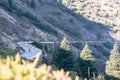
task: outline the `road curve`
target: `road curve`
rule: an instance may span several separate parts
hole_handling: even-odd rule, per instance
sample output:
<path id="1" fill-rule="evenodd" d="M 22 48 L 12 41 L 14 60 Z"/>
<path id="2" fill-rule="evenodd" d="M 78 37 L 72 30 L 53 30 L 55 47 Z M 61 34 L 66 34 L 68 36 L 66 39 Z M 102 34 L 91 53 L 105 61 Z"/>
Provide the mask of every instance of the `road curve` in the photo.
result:
<path id="1" fill-rule="evenodd" d="M 30 60 L 34 59 L 38 54 L 41 56 L 42 56 L 42 50 L 39 49 L 31 45 L 32 42 L 30 41 L 26 41 L 22 42 L 17 42 L 17 45 L 23 49 L 24 51 L 20 56 Z"/>

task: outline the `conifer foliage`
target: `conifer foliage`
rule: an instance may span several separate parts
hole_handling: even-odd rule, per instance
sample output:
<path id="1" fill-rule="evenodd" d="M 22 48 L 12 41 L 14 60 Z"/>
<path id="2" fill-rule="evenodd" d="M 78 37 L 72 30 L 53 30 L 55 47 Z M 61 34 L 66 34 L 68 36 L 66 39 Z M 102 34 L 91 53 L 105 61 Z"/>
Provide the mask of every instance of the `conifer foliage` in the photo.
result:
<path id="1" fill-rule="evenodd" d="M 111 54 L 108 61 L 106 63 L 106 73 L 107 75 L 115 78 L 119 78 L 120 80 L 120 54 L 118 49 L 118 45 L 116 43 L 113 48 L 110 53 L 111 53 Z"/>
<path id="2" fill-rule="evenodd" d="M 88 79 L 92 77 L 94 72 L 96 75 L 97 73 L 97 71 L 94 65 L 95 59 L 96 58 L 92 55 L 92 51 L 89 47 L 87 43 L 86 44 L 81 53 L 80 52 L 79 64 L 79 68 L 80 68 L 82 72 L 82 76 L 88 78 Z"/>
<path id="3" fill-rule="evenodd" d="M 68 41 L 66 37 L 64 37 L 60 44 L 60 48 L 65 50 L 68 51 L 70 50 L 70 44 L 69 46 Z"/>
<path id="4" fill-rule="evenodd" d="M 62 67 L 65 71 L 69 70 L 72 70 L 74 66 L 74 59 L 73 54 L 70 49 L 70 45 L 68 43 L 67 38 L 63 38 L 63 39 L 61 43 L 59 48 L 58 48 L 56 53 L 54 53 L 52 62 L 58 69 L 62 69 Z"/>
<path id="5" fill-rule="evenodd" d="M 94 62 L 95 60 L 94 56 L 92 55 L 92 51 L 89 47 L 87 43 L 86 44 L 82 51 L 80 55 L 80 58 L 86 61 L 90 61 Z"/>

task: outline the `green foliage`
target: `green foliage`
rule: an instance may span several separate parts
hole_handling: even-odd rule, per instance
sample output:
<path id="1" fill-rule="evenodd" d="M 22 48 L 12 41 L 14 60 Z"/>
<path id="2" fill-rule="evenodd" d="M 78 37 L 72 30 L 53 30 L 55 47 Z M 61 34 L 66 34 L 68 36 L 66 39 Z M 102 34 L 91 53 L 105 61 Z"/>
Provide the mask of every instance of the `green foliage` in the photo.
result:
<path id="1" fill-rule="evenodd" d="M 31 44 L 40 49 L 42 49 L 42 47 L 43 45 L 38 42 L 35 41 Z"/>
<path id="2" fill-rule="evenodd" d="M 59 48 L 57 48 L 56 53 L 53 54 L 53 58 L 52 63 L 55 64 L 58 69 L 62 69 L 62 67 L 65 71 L 69 70 L 73 70 L 74 66 L 74 59 L 73 54 L 70 49 L 70 45 L 68 45 L 68 43 L 67 38 L 64 38 L 61 43 Z"/>
<path id="3" fill-rule="evenodd" d="M 72 70 L 74 66 L 74 58 L 71 51 L 67 51 L 63 49 L 59 48 L 55 54 L 54 52 L 52 63 L 55 64 L 58 69 L 62 69 L 62 67 L 65 71 Z"/>
<path id="4" fill-rule="evenodd" d="M 95 59 L 96 58 L 92 55 L 92 51 L 89 47 L 87 43 L 86 44 L 81 53 L 80 54 L 80 58 L 78 60 L 79 68 L 80 68 L 82 72 L 82 76 L 85 78 L 88 78 L 93 76 L 93 71 L 96 75 L 97 73 L 97 71 L 94 65 Z"/>
<path id="5" fill-rule="evenodd" d="M 111 54 L 108 61 L 106 63 L 106 73 L 108 76 L 112 76 L 111 77 L 120 79 L 120 56 L 117 44 L 115 44 L 113 49 L 112 49 L 110 53 L 111 53 Z"/>
<path id="6" fill-rule="evenodd" d="M 43 44 L 39 41 L 33 41 L 32 45 L 38 48 L 43 50 L 43 52 L 50 54 L 54 53 L 54 49 L 53 51 L 50 47 L 47 46 L 49 45 L 47 45 L 43 43 Z"/>
<path id="7" fill-rule="evenodd" d="M 80 64 L 79 59 L 75 59 L 74 68 L 74 72 L 77 72 L 77 75 L 82 77 L 82 72 L 81 68 L 79 64 L 79 62 Z"/>
<path id="8" fill-rule="evenodd" d="M 74 59 L 74 58 L 70 50 L 70 45 L 69 47 L 68 42 L 66 38 L 65 37 L 61 43 L 60 48 L 58 48 L 56 53 L 54 53 L 52 63 L 59 69 L 63 68 L 66 72 L 67 70 L 76 72 L 78 75 L 83 77 L 84 79 L 85 77 L 88 78 L 88 67 L 89 69 L 89 73 L 91 79 L 93 75 L 93 71 L 94 72 L 96 76 L 97 75 L 97 71 L 94 65 L 95 59 L 93 55 L 92 56 L 92 52 L 87 44 L 86 43 L 85 47 L 82 52 L 82 59 L 81 57 L 78 59 Z M 71 75 L 73 76 L 72 72 Z M 86 57 L 87 56 L 89 57 Z"/>
<path id="9" fill-rule="evenodd" d="M 76 60 L 75 62 L 75 57 L 74 59 L 73 54 L 70 49 L 70 45 L 68 43 L 67 38 L 64 37 L 64 38 L 61 43 L 59 49 L 58 47 L 56 51 L 53 55 L 52 64 L 54 64 L 58 69 L 62 69 L 62 68 L 66 71 L 71 71 L 70 74 L 71 77 L 72 75 L 72 80 L 76 79 L 75 78 L 76 73 L 77 75 L 81 76 L 81 69 L 80 69 L 78 64 Z"/>
<path id="10" fill-rule="evenodd" d="M 60 44 L 60 48 L 65 50 L 68 51 L 70 50 L 70 45 L 69 47 L 68 41 L 66 37 L 65 36 Z"/>
<path id="11" fill-rule="evenodd" d="M 14 50 L 7 48 L 6 48 L 2 46 L 0 46 L 0 55 L 3 57 L 10 56 L 14 56 L 15 54 L 14 55 Z"/>
<path id="12" fill-rule="evenodd" d="M 78 61 L 79 69 L 81 69 L 81 73 L 83 74 L 81 74 L 83 78 L 90 78 L 88 77 L 92 78 L 93 77 L 93 73 L 95 73 L 95 75 L 97 75 L 97 71 L 94 64 L 92 62 L 83 60 L 79 58 Z"/>
<path id="13" fill-rule="evenodd" d="M 71 76 L 72 80 L 75 80 L 77 73 L 73 71 L 69 71 L 69 75 Z"/>
<path id="14" fill-rule="evenodd" d="M 77 61 L 75 63 L 75 60 L 73 56 L 73 52 L 72 54 L 71 49 L 68 41 L 66 37 L 64 37 L 60 44 L 60 47 L 55 51 L 57 52 L 53 54 L 53 58 L 52 62 L 55 66 L 56 65 L 57 68 L 60 69 L 62 68 L 66 71 L 70 70 L 71 71 L 77 72 L 78 75 L 81 76 L 81 71 L 78 66 Z"/>
<path id="15" fill-rule="evenodd" d="M 89 61 L 94 62 L 95 60 L 94 55 L 93 57 L 92 52 L 87 43 L 86 44 L 82 51 L 80 55 L 80 58 L 86 61 Z"/>

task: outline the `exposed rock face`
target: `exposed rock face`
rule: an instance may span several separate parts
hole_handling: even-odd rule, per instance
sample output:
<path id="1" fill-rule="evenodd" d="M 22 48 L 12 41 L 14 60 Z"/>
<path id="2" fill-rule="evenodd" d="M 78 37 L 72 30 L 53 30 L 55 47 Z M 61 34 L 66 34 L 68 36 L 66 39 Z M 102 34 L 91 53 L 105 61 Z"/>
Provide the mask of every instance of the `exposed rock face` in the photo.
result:
<path id="1" fill-rule="evenodd" d="M 95 22 L 89 21 L 80 15 L 77 14 L 70 10 L 66 7 L 58 3 L 62 1 L 58 0 L 34 0 L 34 8 L 30 6 L 33 5 L 30 0 L 0 0 L 0 43 L 12 48 L 16 48 L 17 47 L 16 42 L 18 41 L 22 41 L 33 40 L 38 39 L 42 41 L 61 41 L 61 40 L 64 36 L 68 36 L 67 37 L 70 42 L 73 41 L 97 41 L 106 40 L 106 38 L 110 39 L 111 41 L 111 37 L 109 35 L 109 34 L 111 31 L 109 28 L 104 25 L 100 24 Z M 107 54 L 110 48 L 107 48 L 109 47 L 103 45 L 103 43 L 99 42 L 92 42 L 94 43 L 90 43 L 92 49 L 98 61 L 100 62 L 100 60 L 104 62 L 107 58 L 109 54 Z M 83 43 L 78 43 L 76 44 L 70 44 L 74 47 L 72 49 L 78 56 L 79 51 L 82 49 L 83 45 Z M 102 47 L 102 51 L 98 49 L 100 48 L 98 47 Z M 11 3 L 7 1 L 12 1 L 12 3 Z M 96 45 L 97 43 L 97 47 Z"/>

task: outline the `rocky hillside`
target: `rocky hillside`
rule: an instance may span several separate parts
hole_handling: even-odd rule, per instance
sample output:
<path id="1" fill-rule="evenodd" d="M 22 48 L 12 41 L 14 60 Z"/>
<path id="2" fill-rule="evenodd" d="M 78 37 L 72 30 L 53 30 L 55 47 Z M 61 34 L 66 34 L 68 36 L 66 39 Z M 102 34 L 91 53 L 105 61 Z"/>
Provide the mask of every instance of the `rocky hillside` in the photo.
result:
<path id="1" fill-rule="evenodd" d="M 109 50 L 111 49 L 110 44 L 107 43 L 109 42 L 96 42 L 99 41 L 113 40 L 110 35 L 109 35 L 112 31 L 110 27 L 107 27 L 110 25 L 104 25 L 100 23 L 93 21 L 88 20 L 84 15 L 80 15 L 84 13 L 82 13 L 78 14 L 77 15 L 75 7 L 71 8 L 69 8 L 70 5 L 67 6 L 67 7 L 58 2 L 60 1 L 58 0 L 0 0 L 0 44 L 7 46 L 14 49 L 17 47 L 16 42 L 21 41 L 33 40 L 48 41 L 61 41 L 61 40 L 64 36 L 68 36 L 67 37 L 70 42 L 74 41 L 84 41 L 84 43 L 87 41 L 95 41 L 89 43 L 97 60 L 101 65 L 97 66 L 100 67 L 104 65 L 104 60 L 105 62 L 109 55 Z M 83 43 L 81 42 L 80 43 L 72 44 L 71 43 L 73 51 L 75 51 L 76 55 L 78 55 L 78 54 L 83 47 Z M 76 4 L 74 0 L 72 0 L 72 5 L 75 6 L 76 6 L 77 2 Z M 85 3 L 81 4 L 85 6 Z M 75 11 L 75 12 L 73 11 L 74 9 Z"/>
<path id="2" fill-rule="evenodd" d="M 120 0 L 62 0 L 64 5 L 66 6 L 73 11 L 78 14 L 83 15 L 83 16 L 91 21 L 92 21 L 96 22 L 101 23 L 107 26 L 110 26 L 111 28 L 114 32 L 112 32 L 110 33 L 111 37 L 119 41 L 120 39 L 120 26 L 119 28 L 120 24 L 119 22 L 120 20 L 120 8 L 119 10 L 120 5 L 118 4 L 120 4 Z"/>

